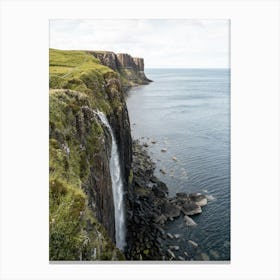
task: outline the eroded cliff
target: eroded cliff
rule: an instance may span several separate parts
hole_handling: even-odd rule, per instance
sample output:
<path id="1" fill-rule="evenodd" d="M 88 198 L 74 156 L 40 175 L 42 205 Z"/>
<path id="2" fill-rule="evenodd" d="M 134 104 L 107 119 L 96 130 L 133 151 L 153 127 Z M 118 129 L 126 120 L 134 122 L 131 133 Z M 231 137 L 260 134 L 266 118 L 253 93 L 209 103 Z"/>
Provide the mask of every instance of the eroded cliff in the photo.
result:
<path id="1" fill-rule="evenodd" d="M 116 54 L 112 52 L 102 52 L 90 51 L 89 53 L 98 58 L 103 65 L 105 65 L 118 72 L 122 81 L 122 85 L 125 91 L 130 86 L 145 84 L 147 84 L 152 81 L 146 77 L 144 71 L 144 58 L 135 58 L 129 55 L 130 54 L 120 53 Z"/>
<path id="2" fill-rule="evenodd" d="M 71 51 L 65 51 L 50 49 L 50 92 L 49 147 L 50 159 L 49 168 L 50 190 L 50 260 L 119 260 L 124 259 L 123 253 L 115 247 L 115 228 L 113 194 L 109 167 L 111 146 L 111 138 L 108 130 L 100 121 L 96 115 L 96 110 L 102 111 L 107 117 L 114 133 L 118 145 L 125 192 L 127 197 L 131 192 L 132 168 L 132 144 L 129 119 L 124 96 L 124 92 L 128 87 L 149 82 L 144 73 L 144 59 L 134 58 L 126 54 L 115 54 L 111 52 Z"/>

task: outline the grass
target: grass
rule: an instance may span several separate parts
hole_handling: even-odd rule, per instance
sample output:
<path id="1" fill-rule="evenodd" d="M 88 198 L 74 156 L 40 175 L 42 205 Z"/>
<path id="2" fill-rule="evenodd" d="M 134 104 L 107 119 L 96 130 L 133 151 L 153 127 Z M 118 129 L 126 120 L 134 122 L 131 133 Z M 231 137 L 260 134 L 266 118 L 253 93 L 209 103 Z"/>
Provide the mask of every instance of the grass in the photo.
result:
<path id="1" fill-rule="evenodd" d="M 49 79 L 50 83 L 49 104 L 49 124 L 50 130 L 49 135 L 49 178 L 50 190 L 49 194 L 50 208 L 49 218 L 50 228 L 50 236 L 49 243 L 50 260 L 105 260 L 124 259 L 123 255 L 115 246 L 110 239 L 105 229 L 97 220 L 93 212 L 88 206 L 87 197 L 82 187 L 88 179 L 90 172 L 90 168 L 95 166 L 95 157 L 104 147 L 105 131 L 91 111 L 98 109 L 109 115 L 121 107 L 120 94 L 114 86 L 110 87 L 111 94 L 109 99 L 105 86 L 111 78 L 120 79 L 119 74 L 107 67 L 100 64 L 99 60 L 84 51 L 65 51 L 50 49 Z"/>
<path id="2" fill-rule="evenodd" d="M 101 64 L 98 59 L 88 53 L 84 51 L 67 51 L 51 49 L 49 51 L 50 66 L 49 64 L 50 87 L 55 89 L 62 88 L 75 90 L 83 92 L 89 93 L 93 91 L 95 92 L 99 90 L 102 83 L 103 77 L 105 74 L 109 74 L 116 75 L 116 73 L 111 69 Z"/>

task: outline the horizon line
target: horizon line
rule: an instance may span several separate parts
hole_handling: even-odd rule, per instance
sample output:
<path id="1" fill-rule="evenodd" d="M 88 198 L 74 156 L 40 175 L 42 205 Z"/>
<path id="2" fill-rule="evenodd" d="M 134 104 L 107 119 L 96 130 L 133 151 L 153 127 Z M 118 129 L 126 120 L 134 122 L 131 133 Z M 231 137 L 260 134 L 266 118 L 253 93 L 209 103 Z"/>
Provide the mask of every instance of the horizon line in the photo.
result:
<path id="1" fill-rule="evenodd" d="M 186 66 L 182 67 L 173 67 L 165 66 L 161 67 L 156 66 L 152 67 L 145 67 L 144 70 L 149 69 L 231 69 L 231 67 L 194 67 L 196 66 L 190 67 Z"/>

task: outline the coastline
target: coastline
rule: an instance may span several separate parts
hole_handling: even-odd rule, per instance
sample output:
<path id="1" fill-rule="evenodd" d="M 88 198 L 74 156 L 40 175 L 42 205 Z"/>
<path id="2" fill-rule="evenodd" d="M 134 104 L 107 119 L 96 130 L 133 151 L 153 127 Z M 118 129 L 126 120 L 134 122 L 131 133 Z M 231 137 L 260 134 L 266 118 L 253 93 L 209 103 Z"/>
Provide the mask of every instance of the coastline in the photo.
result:
<path id="1" fill-rule="evenodd" d="M 128 243 L 125 253 L 127 259 L 132 260 L 177 260 L 179 261 L 192 260 L 194 254 L 186 251 L 182 254 L 177 254 L 180 248 L 176 241 L 183 237 L 179 234 L 172 234 L 163 228 L 167 222 L 171 223 L 176 219 L 183 215 L 186 227 L 191 227 L 197 225 L 190 216 L 201 214 L 203 207 L 207 205 L 207 196 L 200 193 L 194 193 L 190 194 L 182 193 L 177 193 L 175 197 L 168 197 L 168 187 L 154 175 L 155 165 L 148 153 L 147 146 L 143 145 L 137 140 L 133 140 L 133 159 L 132 163 L 133 173 L 133 178 L 131 184 L 133 190 L 133 195 L 128 198 L 130 208 L 134 211 L 128 211 L 127 239 Z M 193 247 L 193 253 L 199 245 L 193 240 L 186 241 Z M 202 253 L 202 260 L 209 260 L 206 254 Z"/>

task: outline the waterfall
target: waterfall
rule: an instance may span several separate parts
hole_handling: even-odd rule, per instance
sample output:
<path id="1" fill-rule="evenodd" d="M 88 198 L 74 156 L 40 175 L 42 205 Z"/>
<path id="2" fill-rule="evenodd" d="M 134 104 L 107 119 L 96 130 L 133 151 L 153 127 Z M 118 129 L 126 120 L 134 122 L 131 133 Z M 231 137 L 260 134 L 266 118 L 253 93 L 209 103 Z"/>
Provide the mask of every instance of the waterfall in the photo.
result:
<path id="1" fill-rule="evenodd" d="M 119 153 L 118 148 L 114 134 L 108 121 L 104 113 L 98 111 L 95 112 L 98 116 L 100 120 L 108 129 L 110 133 L 112 140 L 112 145 L 110 161 L 110 172 L 112 184 L 113 195 L 115 214 L 115 229 L 116 245 L 118 248 L 123 250 L 125 246 L 125 222 L 124 205 L 123 186 L 123 182 L 120 165 Z"/>

